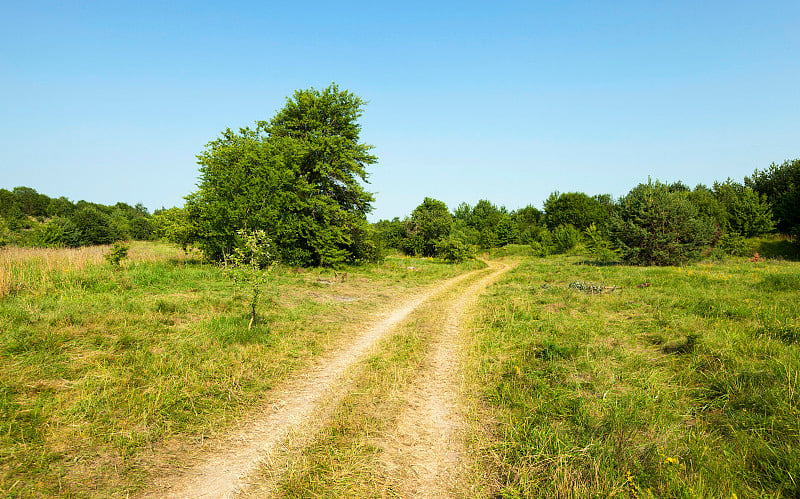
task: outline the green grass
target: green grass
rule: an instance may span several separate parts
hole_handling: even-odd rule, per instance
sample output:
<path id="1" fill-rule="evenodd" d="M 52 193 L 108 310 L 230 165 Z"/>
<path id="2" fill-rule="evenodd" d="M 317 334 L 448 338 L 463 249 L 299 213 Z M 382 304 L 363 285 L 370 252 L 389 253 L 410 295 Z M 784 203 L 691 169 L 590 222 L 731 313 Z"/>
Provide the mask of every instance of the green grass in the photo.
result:
<path id="1" fill-rule="evenodd" d="M 347 276 L 333 279 L 332 272 L 276 267 L 272 284 L 258 308 L 260 320 L 248 331 L 247 299 L 219 269 L 165 245 L 136 243 L 118 271 L 102 260 L 103 249 L 80 253 L 69 250 L 1 250 L 0 272 L 6 293 L 0 300 L 0 497 L 123 497 L 145 485 L 153 471 L 174 453 L 176 442 L 213 437 L 260 401 L 266 391 L 290 372 L 303 367 L 315 355 L 338 345 L 356 325 L 368 321 L 379 307 L 415 289 L 480 266 L 478 262 L 448 265 L 433 261 L 392 256 L 380 264 L 346 268 Z"/>
<path id="2" fill-rule="evenodd" d="M 649 497 L 797 497 L 800 493 L 800 425 L 798 388 L 800 323 L 800 266 L 789 262 L 751 262 L 746 259 L 663 268 L 581 265 L 577 256 L 530 260 L 514 271 L 485 298 L 472 349 L 473 387 L 483 402 L 474 421 L 476 432 L 494 436 L 484 451 L 485 468 L 502 497 Z M 568 287 L 574 281 L 606 285 L 606 292 L 594 294 Z M 484 420 L 494 420 L 497 424 L 480 427 Z"/>

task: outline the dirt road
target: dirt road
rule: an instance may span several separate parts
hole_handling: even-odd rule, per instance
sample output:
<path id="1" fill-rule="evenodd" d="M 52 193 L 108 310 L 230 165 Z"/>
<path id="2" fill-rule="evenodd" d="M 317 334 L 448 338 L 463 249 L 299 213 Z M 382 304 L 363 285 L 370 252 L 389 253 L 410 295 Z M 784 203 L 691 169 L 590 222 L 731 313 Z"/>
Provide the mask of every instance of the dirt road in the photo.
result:
<path id="1" fill-rule="evenodd" d="M 287 446 L 299 446 L 320 428 L 329 412 L 349 391 L 348 372 L 358 369 L 359 362 L 415 310 L 429 300 L 447 298 L 449 311 L 433 342 L 427 367 L 409 390 L 408 407 L 403 413 L 394 440 L 399 444 L 387 446 L 387 462 L 392 463 L 386 470 L 396 469 L 405 496 L 446 497 L 457 479 L 463 452 L 457 435 L 460 423 L 458 413 L 457 340 L 459 321 L 472 299 L 509 268 L 505 264 L 491 263 L 488 268 L 470 272 L 448 280 L 404 302 L 351 341 L 347 347 L 319 358 L 310 369 L 293 376 L 271 394 L 268 404 L 228 438 L 224 439 L 209 453 L 197 459 L 198 464 L 179 475 L 162 480 L 147 493 L 145 497 L 198 498 L 234 497 L 247 483 L 248 477 L 266 462 L 276 459 Z"/>

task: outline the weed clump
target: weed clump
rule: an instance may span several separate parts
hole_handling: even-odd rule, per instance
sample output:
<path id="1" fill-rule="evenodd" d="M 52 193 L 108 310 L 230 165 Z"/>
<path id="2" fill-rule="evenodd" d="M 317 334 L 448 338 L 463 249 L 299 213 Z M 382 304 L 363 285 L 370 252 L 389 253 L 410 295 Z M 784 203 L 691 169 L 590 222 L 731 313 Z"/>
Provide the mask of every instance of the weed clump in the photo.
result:
<path id="1" fill-rule="evenodd" d="M 575 281 L 568 285 L 568 289 L 573 289 L 585 292 L 589 294 L 600 294 L 604 292 L 613 292 L 618 288 L 615 286 L 606 286 L 605 283 L 596 283 L 580 281 Z"/>

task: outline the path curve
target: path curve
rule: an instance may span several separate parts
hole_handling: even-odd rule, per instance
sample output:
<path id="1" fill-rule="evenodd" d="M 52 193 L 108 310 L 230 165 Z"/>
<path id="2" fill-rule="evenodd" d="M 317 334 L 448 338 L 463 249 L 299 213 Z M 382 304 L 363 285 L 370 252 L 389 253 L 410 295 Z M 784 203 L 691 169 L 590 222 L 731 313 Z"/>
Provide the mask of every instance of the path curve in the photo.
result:
<path id="1" fill-rule="evenodd" d="M 187 470 L 178 477 L 170 479 L 143 495 L 145 497 L 172 498 L 211 498 L 232 497 L 245 485 L 247 477 L 257 470 L 269 454 L 280 445 L 292 429 L 304 424 L 341 383 L 348 368 L 363 359 L 376 344 L 388 334 L 413 311 L 425 302 L 455 286 L 460 282 L 487 270 L 479 269 L 450 279 L 420 294 L 394 309 L 367 331 L 353 340 L 346 349 L 320 356 L 308 370 L 290 376 L 281 388 L 274 391 L 266 408 L 234 435 L 222 440 L 217 449 L 202 458 L 199 464 Z"/>

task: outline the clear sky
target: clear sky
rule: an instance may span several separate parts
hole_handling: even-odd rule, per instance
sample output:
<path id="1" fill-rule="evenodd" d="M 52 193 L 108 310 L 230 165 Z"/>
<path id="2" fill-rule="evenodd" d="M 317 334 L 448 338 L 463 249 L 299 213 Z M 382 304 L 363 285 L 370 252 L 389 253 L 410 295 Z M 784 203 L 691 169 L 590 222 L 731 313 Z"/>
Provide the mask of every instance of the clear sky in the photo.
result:
<path id="1" fill-rule="evenodd" d="M 362 120 L 362 140 L 373 145 L 380 162 L 372 167 L 369 189 L 377 194 L 371 219 L 407 216 L 427 195 L 445 201 L 451 209 L 463 201 L 473 204 L 483 197 L 512 210 L 530 204 L 539 207 L 551 191 L 622 194 L 646 178 L 708 184 L 731 177 L 739 182 L 756 168 L 800 156 L 800 1 L 729 1 L 405 2 L 117 2 L 29 1 L 0 3 L 0 187 L 30 186 L 45 194 L 104 203 L 143 203 L 150 209 L 180 205 L 197 182 L 196 155 L 226 127 L 239 128 L 273 116 L 295 89 L 340 84 L 369 102 Z"/>

